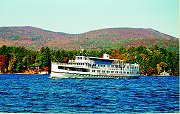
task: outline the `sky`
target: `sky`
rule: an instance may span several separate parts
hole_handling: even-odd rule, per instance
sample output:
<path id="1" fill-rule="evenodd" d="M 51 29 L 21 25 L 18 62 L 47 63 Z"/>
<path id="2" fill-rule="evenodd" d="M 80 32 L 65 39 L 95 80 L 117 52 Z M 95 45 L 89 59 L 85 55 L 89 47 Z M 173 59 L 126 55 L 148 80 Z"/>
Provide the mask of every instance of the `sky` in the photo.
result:
<path id="1" fill-rule="evenodd" d="M 94 30 L 106 28 L 119 28 L 123 27 L 140 28 L 151 28 L 172 36 L 179 38 L 179 30 L 180 32 L 179 25 L 179 0 L 0 0 L 0 27 L 17 26 L 32 26 L 41 28 L 47 30 L 58 32 L 63 32 L 68 33 L 77 34 Z"/>

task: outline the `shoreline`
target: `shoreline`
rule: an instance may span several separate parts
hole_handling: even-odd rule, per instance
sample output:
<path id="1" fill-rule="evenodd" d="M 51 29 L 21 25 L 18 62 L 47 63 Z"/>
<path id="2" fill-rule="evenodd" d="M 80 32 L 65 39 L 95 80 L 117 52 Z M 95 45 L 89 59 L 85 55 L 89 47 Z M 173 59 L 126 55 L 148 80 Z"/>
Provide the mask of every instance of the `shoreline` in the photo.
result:
<path id="1" fill-rule="evenodd" d="M 40 75 L 45 74 L 50 74 L 47 72 L 33 73 L 34 72 L 29 73 L 25 72 L 26 73 L 0 73 L 1 74 L 36 74 L 34 75 L 38 74 L 42 74 Z"/>
<path id="2" fill-rule="evenodd" d="M 48 73 L 0 73 L 0 75 L 3 74 L 21 74 L 19 75 L 23 74 L 32 75 L 34 74 L 35 75 L 51 75 Z M 144 77 L 148 76 L 155 77 L 164 77 L 175 76 L 173 75 L 164 76 L 162 75 L 142 75 L 139 77 Z"/>

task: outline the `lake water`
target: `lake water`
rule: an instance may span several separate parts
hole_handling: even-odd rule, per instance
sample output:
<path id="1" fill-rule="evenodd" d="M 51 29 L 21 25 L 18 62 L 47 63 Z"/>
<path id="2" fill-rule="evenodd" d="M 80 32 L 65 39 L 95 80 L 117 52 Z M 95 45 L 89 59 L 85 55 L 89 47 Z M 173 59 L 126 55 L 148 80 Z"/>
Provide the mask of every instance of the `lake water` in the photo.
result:
<path id="1" fill-rule="evenodd" d="M 49 75 L 31 75 L 9 74 L 0 74 L 0 112 L 18 112 L 57 113 L 68 113 L 72 112 L 77 113 L 122 113 L 122 112 L 126 113 L 137 112 L 142 113 L 146 112 L 155 113 L 162 113 L 179 112 L 179 77 L 151 77 L 149 76 L 145 77 L 141 77 L 137 79 L 53 79 L 49 78 Z"/>

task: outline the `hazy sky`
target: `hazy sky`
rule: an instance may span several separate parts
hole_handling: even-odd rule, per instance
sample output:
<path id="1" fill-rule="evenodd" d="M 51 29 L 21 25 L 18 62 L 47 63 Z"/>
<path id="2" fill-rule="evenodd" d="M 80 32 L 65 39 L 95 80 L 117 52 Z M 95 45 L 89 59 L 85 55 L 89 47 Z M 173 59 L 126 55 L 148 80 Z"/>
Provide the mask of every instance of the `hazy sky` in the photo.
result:
<path id="1" fill-rule="evenodd" d="M 7 26 L 30 26 L 39 27 L 44 29 L 58 32 L 73 33 L 81 33 L 93 30 L 105 28 L 111 28 L 115 27 L 117 28 L 121 27 L 144 28 L 151 28 L 170 35 L 177 37 L 179 36 L 179 14 L 178 16 L 179 10 L 179 0 L 0 0 L 0 27 Z"/>

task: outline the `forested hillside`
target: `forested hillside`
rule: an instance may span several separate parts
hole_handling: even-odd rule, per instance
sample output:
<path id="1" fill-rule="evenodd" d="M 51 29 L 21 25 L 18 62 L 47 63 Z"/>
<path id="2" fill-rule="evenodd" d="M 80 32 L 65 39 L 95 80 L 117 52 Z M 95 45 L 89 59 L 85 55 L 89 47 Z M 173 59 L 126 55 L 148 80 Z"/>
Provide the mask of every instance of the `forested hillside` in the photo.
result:
<path id="1" fill-rule="evenodd" d="M 0 27 L 0 46 L 3 46 L 4 44 L 8 46 L 24 46 L 28 49 L 38 50 L 46 46 L 50 48 L 51 49 L 57 49 L 61 48 L 66 50 L 79 49 L 81 47 L 85 49 L 117 49 L 121 46 L 129 48 L 129 47 L 140 46 L 150 47 L 153 45 L 157 45 L 157 46 L 173 50 L 178 50 L 179 48 L 179 39 L 152 29 L 140 28 L 109 28 L 91 31 L 85 33 L 79 34 L 69 34 L 61 32 L 55 32 L 49 31 L 34 27 L 28 26 L 20 26 L 18 27 Z"/>
<path id="2" fill-rule="evenodd" d="M 110 54 L 110 58 L 122 59 L 123 60 L 128 63 L 136 63 L 140 64 L 140 73 L 146 75 L 157 75 L 164 71 L 164 70 L 172 75 L 179 75 L 179 51 L 175 51 L 166 49 L 167 48 L 158 47 L 157 45 L 149 47 L 149 48 L 143 46 L 133 47 L 128 48 L 120 47 L 119 48 L 115 50 L 111 49 L 98 49 L 84 50 L 82 54 L 81 51 L 77 50 L 63 50 L 65 49 L 54 50 L 47 47 L 43 47 L 38 51 L 31 50 L 27 49 L 24 47 L 13 47 L 7 46 L 3 45 L 5 46 L 0 47 L 0 72 L 3 73 L 24 73 L 38 67 L 42 70 L 50 71 L 50 65 L 51 61 L 63 63 L 63 62 L 67 62 L 69 59 L 73 59 L 77 55 L 85 55 L 90 56 L 101 57 L 105 53 Z"/>

